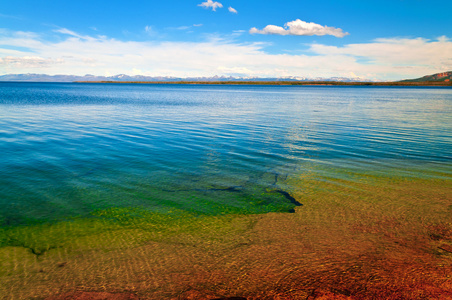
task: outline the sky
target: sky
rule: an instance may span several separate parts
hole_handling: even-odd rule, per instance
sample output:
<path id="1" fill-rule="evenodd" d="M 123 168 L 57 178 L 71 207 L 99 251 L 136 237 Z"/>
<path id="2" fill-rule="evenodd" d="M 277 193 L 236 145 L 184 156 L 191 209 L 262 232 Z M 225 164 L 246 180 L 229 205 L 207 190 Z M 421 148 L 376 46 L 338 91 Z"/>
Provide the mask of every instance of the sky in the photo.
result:
<path id="1" fill-rule="evenodd" d="M 165 1 L 69 0 L 3 0 L 0 6 L 0 75 L 30 73 L 83 75 L 87 74 L 109 76 L 117 74 L 186 77 L 201 76 L 276 77 L 324 78 L 341 77 L 370 80 L 395 80 L 420 77 L 424 75 L 452 70 L 452 2 L 432 0 L 365 0 L 322 1 L 286 0 L 273 1 L 251 0 L 169 0 Z"/>

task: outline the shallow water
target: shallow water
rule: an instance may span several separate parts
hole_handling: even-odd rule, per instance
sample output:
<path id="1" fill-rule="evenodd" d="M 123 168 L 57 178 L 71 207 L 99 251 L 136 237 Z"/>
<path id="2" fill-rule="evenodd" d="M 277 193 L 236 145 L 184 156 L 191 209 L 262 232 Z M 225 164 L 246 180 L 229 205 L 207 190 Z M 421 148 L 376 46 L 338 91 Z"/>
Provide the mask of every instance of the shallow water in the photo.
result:
<path id="1" fill-rule="evenodd" d="M 307 174 L 312 177 L 339 179 L 352 182 L 367 174 L 388 174 L 416 178 L 440 178 L 452 172 L 452 88 L 238 86 L 27 83 L 0 83 L 0 223 L 4 226 L 63 220 L 78 216 L 90 216 L 96 211 L 112 208 L 137 208 L 152 212 L 167 213 L 173 210 L 184 211 L 197 215 L 244 214 L 278 211 L 291 212 L 298 203 L 293 196 L 297 191 L 291 180 Z"/>

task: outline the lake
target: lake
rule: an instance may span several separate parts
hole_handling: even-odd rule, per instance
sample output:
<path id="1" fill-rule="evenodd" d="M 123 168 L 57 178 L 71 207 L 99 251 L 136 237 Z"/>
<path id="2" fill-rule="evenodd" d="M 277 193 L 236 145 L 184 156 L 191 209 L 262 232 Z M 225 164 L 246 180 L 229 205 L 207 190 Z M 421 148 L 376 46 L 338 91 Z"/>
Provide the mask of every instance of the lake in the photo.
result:
<path id="1" fill-rule="evenodd" d="M 176 208 L 203 214 L 262 213 L 272 211 L 292 211 L 295 202 L 290 195 L 291 187 L 286 185 L 288 177 L 307 172 L 330 172 L 329 177 L 342 176 L 336 169 L 348 169 L 356 173 L 379 172 L 404 172 L 410 176 L 435 176 L 435 170 L 451 172 L 452 90 L 447 88 L 331 87 L 232 86 L 28 83 L 0 83 L 0 168 L 3 172 L 0 181 L 1 220 L 4 225 L 14 225 L 37 221 L 59 220 L 72 216 L 84 216 L 98 208 L 139 206 L 150 210 L 165 211 Z"/>
<path id="2" fill-rule="evenodd" d="M 418 205 L 422 210 L 410 210 L 410 226 L 421 220 L 440 220 L 428 207 L 443 214 L 442 224 L 448 224 L 452 209 L 448 193 L 452 171 L 452 88 L 304 86 L 108 84 L 56 83 L 2 83 L 0 87 L 0 242 L 2 247 L 24 247 L 39 258 L 53 249 L 83 249 L 95 242 L 84 237 L 95 236 L 96 243 L 105 238 L 106 232 L 128 230 L 121 239 L 121 249 L 134 247 L 150 240 L 158 241 L 182 232 L 201 232 L 208 227 L 241 242 L 246 226 L 237 231 L 232 218 L 253 218 L 257 215 L 280 213 L 276 225 L 297 218 L 301 212 L 312 217 L 323 208 L 325 219 L 336 220 L 335 226 L 348 219 L 359 220 L 406 211 Z M 373 220 L 373 225 L 354 225 L 340 233 L 345 239 L 355 237 L 355 229 L 363 234 L 389 227 Z M 410 191 L 430 181 L 436 189 L 424 187 L 411 196 Z M 418 204 L 438 195 L 436 205 Z M 341 222 L 335 219 L 343 209 L 355 212 L 341 215 Z M 333 225 L 316 231 L 328 235 Z M 370 213 L 375 208 L 384 209 L 384 214 Z M 402 226 L 391 218 L 389 226 Z M 89 249 L 97 249 L 108 246 L 97 244 Z M 364 218 L 358 210 L 370 212 Z M 59 258 L 69 255 L 58 252 Z M 7 295 L 19 295 L 10 290 Z"/>

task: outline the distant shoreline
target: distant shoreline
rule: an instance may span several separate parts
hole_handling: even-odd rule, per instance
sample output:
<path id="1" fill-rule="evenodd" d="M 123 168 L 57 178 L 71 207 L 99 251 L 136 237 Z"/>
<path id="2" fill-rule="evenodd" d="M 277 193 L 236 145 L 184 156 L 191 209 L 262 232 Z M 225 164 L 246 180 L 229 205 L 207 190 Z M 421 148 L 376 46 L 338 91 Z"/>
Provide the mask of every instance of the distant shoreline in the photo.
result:
<path id="1" fill-rule="evenodd" d="M 446 87 L 452 87 L 452 82 L 349 82 L 327 81 L 173 81 L 102 81 L 75 81 L 75 83 L 106 83 L 129 84 L 174 84 L 197 85 L 276 85 L 307 86 L 423 86 Z"/>

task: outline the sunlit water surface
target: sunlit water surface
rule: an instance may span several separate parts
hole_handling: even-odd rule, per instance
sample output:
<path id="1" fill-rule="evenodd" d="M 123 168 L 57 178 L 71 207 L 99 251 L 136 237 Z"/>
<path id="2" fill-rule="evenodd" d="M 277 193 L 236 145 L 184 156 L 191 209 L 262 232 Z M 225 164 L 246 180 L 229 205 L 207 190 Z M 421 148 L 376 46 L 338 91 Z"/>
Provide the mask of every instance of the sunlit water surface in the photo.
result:
<path id="1" fill-rule="evenodd" d="M 335 87 L 171 85 L 27 83 L 0 83 L 0 225 L 6 226 L 62 220 L 78 216 L 89 216 L 92 212 L 113 207 L 132 207 L 165 213 L 176 209 L 196 214 L 261 213 L 273 211 L 290 212 L 300 203 L 293 197 L 290 178 L 308 173 L 324 178 L 335 178 L 349 174 L 396 174 L 416 178 L 438 177 L 452 172 L 452 88 Z"/>

